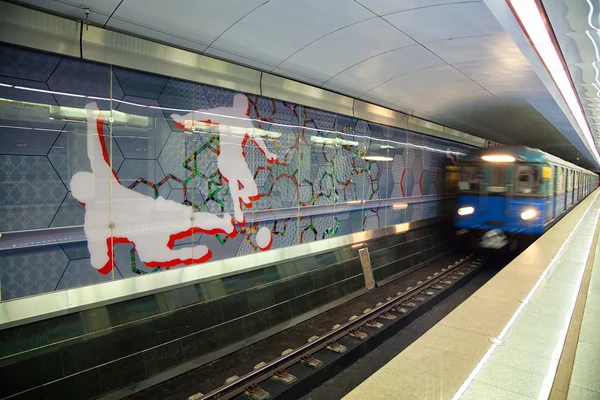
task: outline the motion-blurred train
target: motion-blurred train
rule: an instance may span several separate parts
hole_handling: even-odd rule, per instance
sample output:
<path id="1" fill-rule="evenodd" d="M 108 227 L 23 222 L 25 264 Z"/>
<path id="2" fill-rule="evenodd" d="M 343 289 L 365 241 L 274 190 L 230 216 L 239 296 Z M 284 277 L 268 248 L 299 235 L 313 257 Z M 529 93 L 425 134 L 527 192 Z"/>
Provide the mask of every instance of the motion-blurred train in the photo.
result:
<path id="1" fill-rule="evenodd" d="M 497 147 L 479 150 L 461 158 L 458 164 L 458 192 L 455 217 L 455 225 L 461 234 L 468 234 L 471 245 L 475 247 L 492 248 L 500 248 L 509 244 L 513 247 L 526 245 L 543 233 L 598 186 L 598 176 L 594 173 L 542 151 L 526 147 Z"/>

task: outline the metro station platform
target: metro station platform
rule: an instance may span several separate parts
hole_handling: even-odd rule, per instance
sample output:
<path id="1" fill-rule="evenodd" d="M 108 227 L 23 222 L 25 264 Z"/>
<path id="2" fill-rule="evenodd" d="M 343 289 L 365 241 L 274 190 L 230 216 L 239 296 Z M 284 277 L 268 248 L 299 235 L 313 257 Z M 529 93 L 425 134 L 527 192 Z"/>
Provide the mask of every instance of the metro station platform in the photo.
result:
<path id="1" fill-rule="evenodd" d="M 598 221 L 600 213 L 600 188 L 587 198 L 473 295 L 410 346 L 348 394 L 344 399 L 487 399 L 600 399 L 600 337 L 597 333 L 600 328 L 600 251 L 598 245 Z"/>

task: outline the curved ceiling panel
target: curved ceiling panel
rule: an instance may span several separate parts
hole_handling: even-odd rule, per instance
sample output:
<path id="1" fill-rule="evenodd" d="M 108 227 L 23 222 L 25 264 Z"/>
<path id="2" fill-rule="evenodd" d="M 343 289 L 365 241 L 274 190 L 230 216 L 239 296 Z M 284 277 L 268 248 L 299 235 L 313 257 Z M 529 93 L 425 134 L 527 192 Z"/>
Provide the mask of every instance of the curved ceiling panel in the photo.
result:
<path id="1" fill-rule="evenodd" d="M 121 0 L 107 0 L 92 2 L 84 0 L 57 1 L 39 0 L 23 0 L 22 3 L 34 6 L 34 7 L 44 9 L 50 9 L 56 13 L 65 15 L 79 19 L 85 19 L 84 7 L 89 7 L 91 12 L 90 15 L 90 22 L 100 25 L 104 25 L 107 21 Z"/>
<path id="2" fill-rule="evenodd" d="M 464 75 L 450 65 L 444 64 L 411 72 L 395 78 L 377 87 L 363 95 L 362 98 L 368 100 L 382 100 L 388 106 L 393 106 L 401 99 L 416 93 L 441 84 L 464 79 Z"/>
<path id="3" fill-rule="evenodd" d="M 356 0 L 359 3 L 381 16 L 398 12 L 400 12 L 412 9 L 429 7 L 444 4 L 453 3 L 457 0 L 401 0 L 403 1 L 395 0 Z M 476 0 L 473 2 L 478 2 L 482 0 Z"/>
<path id="4" fill-rule="evenodd" d="M 321 38 L 300 50 L 283 62 L 274 72 L 284 75 L 289 72 L 297 73 L 301 75 L 309 76 L 322 84 L 341 72 L 365 60 L 389 51 L 415 44 L 417 43 L 394 27 L 379 18 L 374 18 L 343 28 Z"/>
<path id="5" fill-rule="evenodd" d="M 466 37 L 504 34 L 504 31 L 483 2 L 461 2 L 428 7 L 421 7 L 385 16 L 385 19 L 400 29 L 416 41 L 422 43 Z"/>
<path id="6" fill-rule="evenodd" d="M 264 0 L 235 0 L 224 2 L 205 0 L 191 2 L 183 1 L 139 0 L 128 0 L 122 2 L 106 26 L 129 32 L 199 51 L 203 51 L 226 30 L 240 19 L 264 3 Z"/>
<path id="7" fill-rule="evenodd" d="M 207 49 L 206 54 L 213 54 L 212 49 L 225 50 L 236 54 L 253 58 L 269 65 L 276 66 L 305 46 L 325 35 L 349 25 L 375 17 L 373 13 L 351 0 L 304 0 L 302 1 L 271 1 L 265 4 L 243 18 L 220 35 L 218 39 Z"/>
<path id="8" fill-rule="evenodd" d="M 415 45 L 394 50 L 368 59 L 340 73 L 324 84 L 323 87 L 338 91 L 349 92 L 353 93 L 356 97 L 360 97 L 365 93 L 386 82 L 397 77 L 410 72 L 438 65 L 444 65 L 445 63 L 435 55 L 420 45 Z"/>

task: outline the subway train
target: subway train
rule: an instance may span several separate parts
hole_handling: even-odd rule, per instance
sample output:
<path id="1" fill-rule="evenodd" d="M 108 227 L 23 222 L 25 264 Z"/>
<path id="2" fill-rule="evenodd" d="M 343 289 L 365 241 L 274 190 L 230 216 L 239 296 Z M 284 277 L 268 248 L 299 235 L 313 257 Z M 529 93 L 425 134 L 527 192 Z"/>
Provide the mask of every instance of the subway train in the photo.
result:
<path id="1" fill-rule="evenodd" d="M 598 175 L 540 150 L 520 146 L 518 147 L 501 147 L 481 149 L 461 158 L 458 163 L 458 190 L 454 223 L 459 234 L 468 235 L 471 247 L 500 249 L 508 245 L 512 248 L 526 246 L 542 234 L 598 186 Z"/>

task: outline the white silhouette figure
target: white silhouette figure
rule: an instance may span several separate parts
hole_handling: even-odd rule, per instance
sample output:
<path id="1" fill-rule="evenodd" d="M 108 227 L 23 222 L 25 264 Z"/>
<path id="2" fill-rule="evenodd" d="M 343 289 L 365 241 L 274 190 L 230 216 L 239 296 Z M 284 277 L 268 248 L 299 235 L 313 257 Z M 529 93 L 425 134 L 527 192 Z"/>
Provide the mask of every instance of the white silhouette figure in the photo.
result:
<path id="1" fill-rule="evenodd" d="M 140 260 L 150 267 L 169 267 L 182 264 L 188 265 L 207 261 L 212 255 L 209 249 L 203 245 L 173 250 L 174 243 L 179 239 L 201 232 L 210 234 L 223 233 L 233 237 L 236 233 L 231 216 L 226 213 L 221 217 L 208 213 L 197 213 L 190 207 L 160 197 L 156 199 L 140 194 L 121 185 L 115 172 L 111 169 L 105 145 L 103 130 L 103 116 L 95 103 L 88 103 L 85 108 L 87 121 L 87 150 L 93 172 L 78 172 L 71 179 L 70 186 L 73 196 L 86 207 L 84 230 L 87 237 L 92 266 L 105 275 L 114 267 L 113 245 L 119 243 L 129 243 L 135 245 Z"/>
<path id="2" fill-rule="evenodd" d="M 277 156 L 268 149 L 263 139 L 256 133 L 252 122 L 249 118 L 250 110 L 248 100 L 244 94 L 235 94 L 232 107 L 223 107 L 201 110 L 184 115 L 172 114 L 171 117 L 179 128 L 187 131 L 197 128 L 212 127 L 219 130 L 220 144 L 218 155 L 218 168 L 224 180 L 229 183 L 229 187 L 234 208 L 234 216 L 239 225 L 243 226 L 245 221 L 242 209 L 242 202 L 248 208 L 252 207 L 252 202 L 259 199 L 260 195 L 253 176 L 246 162 L 244 149 L 248 140 L 252 141 L 266 157 L 268 163 L 272 164 L 277 162 Z"/>

